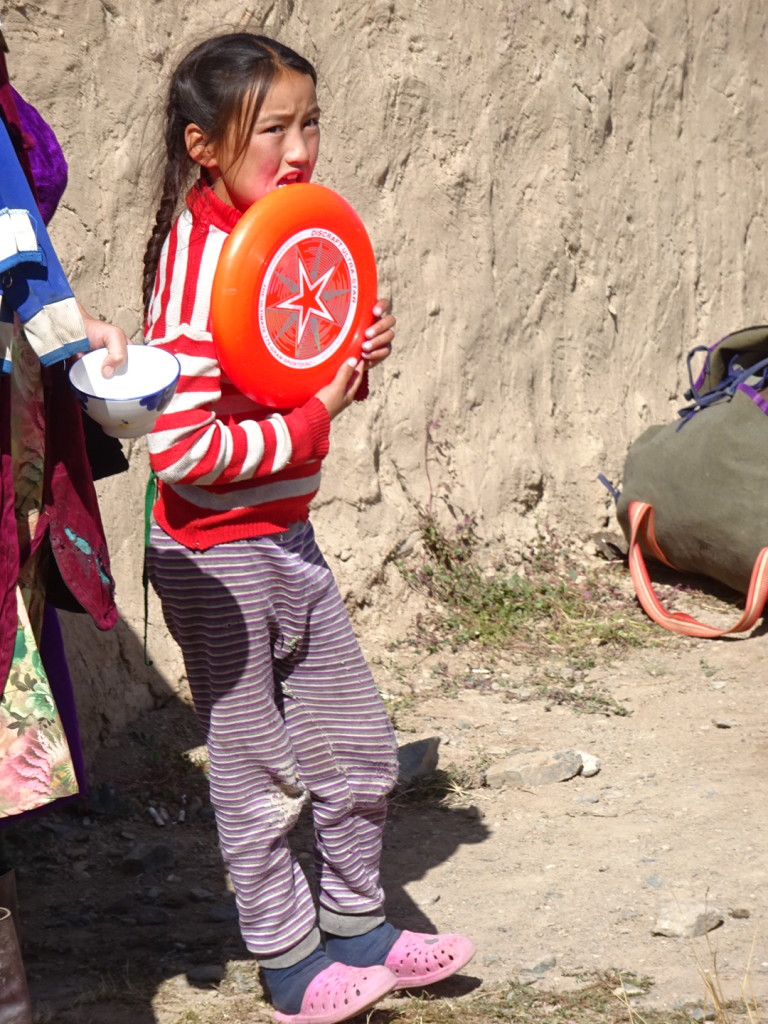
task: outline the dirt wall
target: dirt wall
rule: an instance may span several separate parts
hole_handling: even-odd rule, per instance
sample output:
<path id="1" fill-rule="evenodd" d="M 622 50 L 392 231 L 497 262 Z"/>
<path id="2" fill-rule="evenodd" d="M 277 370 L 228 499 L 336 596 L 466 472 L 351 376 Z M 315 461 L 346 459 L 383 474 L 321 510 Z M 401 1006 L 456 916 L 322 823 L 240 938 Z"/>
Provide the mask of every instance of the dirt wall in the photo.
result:
<path id="1" fill-rule="evenodd" d="M 609 497 L 595 478 L 600 471 L 617 481 L 627 445 L 645 424 L 674 415 L 683 388 L 688 348 L 766 318 L 766 213 L 764 158 L 768 136 L 767 69 L 763 51 L 768 9 L 756 0 L 728 6 L 709 0 L 649 7 L 624 0 L 508 0 L 370 0 L 281 0 L 184 4 L 172 0 L 8 0 L 0 5 L 15 83 L 56 128 L 70 161 L 70 185 L 53 225 L 53 238 L 83 303 L 140 338 L 140 264 L 151 215 L 150 180 L 161 97 L 169 70 L 189 45 L 219 30 L 245 26 L 278 36 L 318 63 L 324 135 L 317 177 L 354 203 L 375 241 L 383 293 L 391 294 L 399 322 L 396 353 L 375 375 L 372 399 L 338 420 L 314 522 L 348 596 L 364 599 L 392 554 L 414 539 L 418 507 L 474 516 L 494 558 L 508 561 L 540 522 L 553 525 L 564 537 L 583 538 L 613 519 Z M 127 445 L 132 472 L 101 487 L 124 623 L 108 637 L 68 620 L 69 643 L 87 708 L 83 719 L 88 736 L 103 734 L 152 698 L 183 686 L 180 664 L 150 600 L 151 669 L 143 664 L 141 562 L 146 452 L 142 441 Z"/>

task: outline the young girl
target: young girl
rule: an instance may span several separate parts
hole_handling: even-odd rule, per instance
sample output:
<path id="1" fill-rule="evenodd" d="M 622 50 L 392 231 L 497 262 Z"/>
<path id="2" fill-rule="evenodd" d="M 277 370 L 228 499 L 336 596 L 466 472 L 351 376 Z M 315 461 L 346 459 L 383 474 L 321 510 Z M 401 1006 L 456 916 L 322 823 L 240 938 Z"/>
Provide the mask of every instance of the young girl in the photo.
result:
<path id="1" fill-rule="evenodd" d="M 183 367 L 177 394 L 149 439 L 150 460 L 159 482 L 148 564 L 170 631 L 181 647 L 197 713 L 207 733 L 212 797 L 223 853 L 234 885 L 243 939 L 262 967 L 279 1022 L 330 1024 L 357 1015 L 393 989 L 427 985 L 459 970 L 473 955 L 472 943 L 460 935 L 424 935 L 398 930 L 385 919 L 379 865 L 387 796 L 397 778 L 394 734 L 329 569 L 316 545 L 307 515 L 329 444 L 329 423 L 367 389 L 367 370 L 390 355 L 395 323 L 386 303 L 378 300 L 361 361 L 344 364 L 332 382 L 298 408 L 280 412 L 256 405 L 233 387 L 220 370 L 211 336 L 210 293 L 216 262 L 229 232 L 250 205 L 278 186 L 310 180 L 317 160 L 320 130 L 314 67 L 287 47 L 264 37 L 242 33 L 219 36 L 197 47 L 182 60 L 171 79 L 165 128 L 166 166 L 156 225 L 145 254 L 146 340 L 174 352 Z M 287 838 L 307 794 L 312 801 L 319 911 Z M 195 176 L 182 213 L 174 219 L 193 172 Z"/>

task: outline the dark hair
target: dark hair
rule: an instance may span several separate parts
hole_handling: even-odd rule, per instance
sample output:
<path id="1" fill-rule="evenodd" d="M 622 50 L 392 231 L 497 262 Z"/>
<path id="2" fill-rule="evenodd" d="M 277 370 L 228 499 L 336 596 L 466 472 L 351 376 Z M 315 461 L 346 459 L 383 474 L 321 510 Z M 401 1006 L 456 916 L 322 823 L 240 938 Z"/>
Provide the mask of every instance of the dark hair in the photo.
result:
<path id="1" fill-rule="evenodd" d="M 244 149 L 265 98 L 275 79 L 282 69 L 291 69 L 307 75 L 316 83 L 318 77 L 312 64 L 288 47 L 267 37 L 241 32 L 217 36 L 197 46 L 182 59 L 173 74 L 169 86 L 164 129 L 165 157 L 161 195 L 154 225 L 144 256 L 143 292 L 145 314 L 149 307 L 161 250 L 189 181 L 191 172 L 198 167 L 188 154 L 185 139 L 185 130 L 188 124 L 198 124 L 207 142 L 220 143 L 230 130 L 236 127 L 234 153 L 239 154 Z"/>

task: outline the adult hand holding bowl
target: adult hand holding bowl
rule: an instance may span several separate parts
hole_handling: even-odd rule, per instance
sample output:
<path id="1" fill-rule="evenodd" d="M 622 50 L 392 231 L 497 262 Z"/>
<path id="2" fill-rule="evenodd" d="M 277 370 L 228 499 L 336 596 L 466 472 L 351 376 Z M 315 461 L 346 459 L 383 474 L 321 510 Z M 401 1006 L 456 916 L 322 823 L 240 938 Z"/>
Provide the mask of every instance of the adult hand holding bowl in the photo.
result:
<path id="1" fill-rule="evenodd" d="M 135 438 L 148 433 L 170 401 L 176 389 L 180 373 L 180 365 L 176 357 L 162 349 L 143 345 L 128 345 L 126 362 L 116 368 L 112 376 L 105 378 L 101 372 L 105 354 L 103 349 L 92 350 L 73 363 L 68 375 L 79 403 L 88 416 L 95 420 L 109 436 L 120 438 Z"/>

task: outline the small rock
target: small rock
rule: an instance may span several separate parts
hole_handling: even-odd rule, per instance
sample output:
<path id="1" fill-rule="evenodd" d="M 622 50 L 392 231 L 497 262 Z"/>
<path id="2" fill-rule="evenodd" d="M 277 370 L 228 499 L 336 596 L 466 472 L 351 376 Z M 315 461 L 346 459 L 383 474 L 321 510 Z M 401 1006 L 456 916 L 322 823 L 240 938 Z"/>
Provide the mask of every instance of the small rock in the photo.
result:
<path id="1" fill-rule="evenodd" d="M 151 41 L 147 47 L 147 55 L 151 61 L 158 64 L 162 64 L 165 56 L 165 50 L 157 41 Z"/>
<path id="2" fill-rule="evenodd" d="M 175 892 L 164 894 L 160 902 L 161 905 L 172 909 L 180 909 L 186 905 L 186 901 L 184 897 L 181 893 Z"/>
<path id="3" fill-rule="evenodd" d="M 749 919 L 751 915 L 749 910 L 745 908 L 729 908 L 728 911 L 729 916 L 734 919 Z"/>
<path id="4" fill-rule="evenodd" d="M 542 975 L 553 968 L 557 965 L 557 959 L 555 955 L 549 954 L 534 962 L 525 968 L 527 973 L 537 975 Z"/>
<path id="5" fill-rule="evenodd" d="M 399 768 L 398 781 L 399 785 L 406 785 L 415 780 L 432 774 L 437 768 L 439 761 L 438 749 L 440 744 L 440 737 L 430 737 L 404 744 L 398 747 L 398 764 Z"/>
<path id="6" fill-rule="evenodd" d="M 147 811 L 152 819 L 158 827 L 164 827 L 165 822 L 162 816 L 155 807 L 151 805 L 147 807 Z"/>
<path id="7" fill-rule="evenodd" d="M 507 784 L 519 787 L 531 787 L 551 784 L 568 780 L 578 774 L 583 765 L 582 756 L 577 752 L 572 750 L 551 752 L 540 750 L 518 753 L 492 766 L 485 775 L 488 787 L 497 789 Z"/>
<path id="8" fill-rule="evenodd" d="M 197 888 L 192 888 L 189 892 L 189 896 L 192 901 L 198 903 L 211 901 L 214 897 L 210 891 L 204 888 L 201 887 Z"/>
<path id="9" fill-rule="evenodd" d="M 622 984 L 613 990 L 613 995 L 621 999 L 625 997 L 628 998 L 639 997 L 646 994 L 646 990 L 642 987 L 630 984 Z"/>
<path id="10" fill-rule="evenodd" d="M 194 984 L 218 984 L 223 980 L 226 974 L 226 969 L 222 965 L 214 964 L 202 964 L 192 966 L 186 971 L 187 979 Z"/>
<path id="11" fill-rule="evenodd" d="M 723 914 L 716 908 L 708 904 L 696 902 L 679 903 L 675 902 L 664 905 L 661 909 L 656 922 L 652 929 L 652 934 L 671 937 L 691 938 L 705 934 L 723 924 L 724 920 Z"/>
<path id="12" fill-rule="evenodd" d="M 153 906 L 136 907 L 133 913 L 134 919 L 138 925 L 155 926 L 165 925 L 169 924 L 172 918 L 169 912 L 159 907 Z"/>
<path id="13" fill-rule="evenodd" d="M 135 846 L 126 856 L 121 863 L 121 869 L 125 874 L 138 875 L 147 872 L 165 872 L 174 866 L 174 854 L 172 848 L 166 844 L 141 843 Z"/>
<path id="14" fill-rule="evenodd" d="M 434 905 L 439 902 L 441 897 L 439 893 L 435 893 L 431 894 L 426 894 L 415 899 L 414 901 L 417 907 L 424 908 Z"/>
<path id="15" fill-rule="evenodd" d="M 727 720 L 717 717 L 711 720 L 714 726 L 719 729 L 729 729 L 733 727 L 733 723 Z"/>
<path id="16" fill-rule="evenodd" d="M 704 1022 L 709 1021 L 713 1021 L 717 1019 L 717 1012 L 713 1009 L 707 1009 L 699 1007 L 686 1007 L 685 1012 L 691 1019 L 691 1020 Z"/>
<path id="17" fill-rule="evenodd" d="M 210 908 L 207 915 L 207 919 L 212 922 L 220 923 L 238 920 L 238 913 L 236 905 L 234 904 L 221 904 Z"/>
<path id="18" fill-rule="evenodd" d="M 585 752 L 578 752 L 582 759 L 582 766 L 581 775 L 587 778 L 592 777 L 598 774 L 601 768 L 601 763 L 599 758 L 592 754 Z"/>
<path id="19" fill-rule="evenodd" d="M 626 556 L 628 548 L 627 542 L 623 535 L 618 532 L 602 531 L 592 534 L 591 541 L 594 553 L 609 561 L 623 560 Z M 587 545 L 587 550 L 589 550 L 589 545 Z"/>

